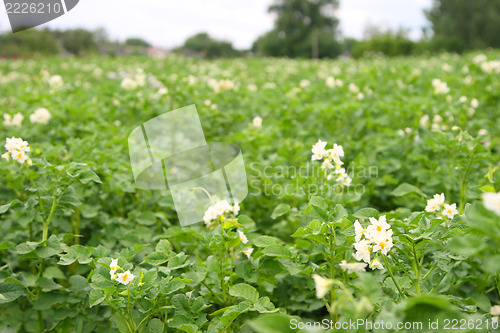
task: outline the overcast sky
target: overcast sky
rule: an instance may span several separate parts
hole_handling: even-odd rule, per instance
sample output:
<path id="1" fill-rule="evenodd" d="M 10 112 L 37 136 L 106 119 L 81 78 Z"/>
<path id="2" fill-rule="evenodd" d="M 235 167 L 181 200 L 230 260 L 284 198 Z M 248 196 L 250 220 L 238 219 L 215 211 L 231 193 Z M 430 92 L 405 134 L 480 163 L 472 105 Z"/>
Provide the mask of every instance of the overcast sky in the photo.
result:
<path id="1" fill-rule="evenodd" d="M 79 4 L 65 15 L 42 26 L 61 29 L 81 27 L 92 29 L 104 27 L 111 38 L 123 40 L 128 37 L 142 37 L 154 45 L 168 48 L 180 45 L 188 36 L 205 31 L 218 38 L 232 41 L 237 48 L 249 48 L 254 40 L 263 33 L 271 29 L 273 25 L 273 16 L 267 13 L 267 9 L 273 0 L 80 0 Z M 341 6 L 338 15 L 343 36 L 361 38 L 365 27 L 369 23 L 395 28 L 401 26 L 411 29 L 411 36 L 417 39 L 420 35 L 421 27 L 427 24 L 422 10 L 431 6 L 432 0 L 340 0 Z M 0 5 L 0 30 L 5 31 L 10 28 L 4 6 Z"/>

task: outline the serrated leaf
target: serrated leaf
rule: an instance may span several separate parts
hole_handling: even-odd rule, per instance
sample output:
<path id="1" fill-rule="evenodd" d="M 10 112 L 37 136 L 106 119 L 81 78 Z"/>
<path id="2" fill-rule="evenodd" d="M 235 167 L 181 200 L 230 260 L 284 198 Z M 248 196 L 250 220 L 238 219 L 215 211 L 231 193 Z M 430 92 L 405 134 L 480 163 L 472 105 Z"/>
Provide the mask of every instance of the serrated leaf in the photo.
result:
<path id="1" fill-rule="evenodd" d="M 247 300 L 253 303 L 257 302 L 259 298 L 259 294 L 255 288 L 254 287 L 244 283 L 242 283 L 231 286 L 229 290 L 229 294 L 233 296 L 242 298 Z"/>
<path id="2" fill-rule="evenodd" d="M 276 219 L 276 218 L 286 214 L 290 212 L 291 210 L 290 206 L 287 204 L 278 204 L 280 205 L 276 206 L 271 216 L 272 219 Z"/>
<path id="3" fill-rule="evenodd" d="M 147 326 L 149 332 L 152 333 L 162 333 L 164 330 L 164 325 L 159 319 L 155 318 L 151 320 L 150 320 Z"/>
<path id="4" fill-rule="evenodd" d="M 288 258 L 291 257 L 291 253 L 289 249 L 284 246 L 280 245 L 270 245 L 263 250 L 262 253 L 267 256 L 278 257 L 284 257 Z"/>
<path id="5" fill-rule="evenodd" d="M 19 297 L 25 294 L 24 288 L 21 286 L 17 284 L 11 283 L 0 283 L 0 304 L 7 303 L 11 302 L 15 300 Z"/>
<path id="6" fill-rule="evenodd" d="M 104 291 L 96 289 L 95 289 L 90 292 L 89 299 L 90 307 L 92 307 L 98 305 L 103 302 L 105 298 L 105 294 Z"/>
<path id="7" fill-rule="evenodd" d="M 358 218 L 363 218 L 376 217 L 379 215 L 378 211 L 372 208 L 364 208 L 360 210 L 359 210 L 355 213 L 352 215 Z"/>
<path id="8" fill-rule="evenodd" d="M 425 198 L 425 194 L 417 187 L 413 185 L 406 183 L 402 183 L 395 189 L 391 192 L 392 197 L 393 196 L 400 197 L 411 193 L 415 193 Z"/>

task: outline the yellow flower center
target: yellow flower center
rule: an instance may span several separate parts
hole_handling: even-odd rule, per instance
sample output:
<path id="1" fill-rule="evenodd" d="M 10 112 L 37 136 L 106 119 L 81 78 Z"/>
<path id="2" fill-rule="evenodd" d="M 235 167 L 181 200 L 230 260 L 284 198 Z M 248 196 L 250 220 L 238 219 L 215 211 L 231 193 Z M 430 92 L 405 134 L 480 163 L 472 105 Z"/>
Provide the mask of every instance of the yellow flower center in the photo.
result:
<path id="1" fill-rule="evenodd" d="M 386 245 L 384 242 L 382 242 L 378 245 L 383 249 L 384 249 Z"/>
<path id="2" fill-rule="evenodd" d="M 381 225 L 377 226 L 376 230 L 378 231 L 382 231 L 382 227 L 380 226 Z"/>
<path id="3" fill-rule="evenodd" d="M 22 153 L 19 153 L 18 156 L 19 159 L 23 158 L 22 157 Z"/>
<path id="4" fill-rule="evenodd" d="M 129 275 L 125 274 L 122 276 L 123 281 L 126 281 L 128 276 Z"/>

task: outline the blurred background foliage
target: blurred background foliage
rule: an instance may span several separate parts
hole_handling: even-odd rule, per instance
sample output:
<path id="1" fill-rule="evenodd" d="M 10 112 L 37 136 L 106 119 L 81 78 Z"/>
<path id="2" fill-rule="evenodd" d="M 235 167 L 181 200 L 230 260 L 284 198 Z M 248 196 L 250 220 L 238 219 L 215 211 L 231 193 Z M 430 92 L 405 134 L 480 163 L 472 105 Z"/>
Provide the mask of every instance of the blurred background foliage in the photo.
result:
<path id="1" fill-rule="evenodd" d="M 293 0 L 275 0 L 267 10 L 276 17 L 273 29 L 258 37 L 253 44 L 250 50 L 236 50 L 231 42 L 215 39 L 205 32 L 201 32 L 190 37 L 182 45 L 167 52 L 212 59 L 251 56 L 302 58 L 371 57 L 380 55 L 389 56 L 399 56 L 446 52 L 460 53 L 472 50 L 490 48 L 499 48 L 498 27 L 500 27 L 500 0 L 434 0 L 432 7 L 424 10 L 430 26 L 423 28 L 421 40 L 412 40 L 404 27 L 395 30 L 372 25 L 366 26 L 363 38 L 359 40 L 342 35 L 339 29 L 339 21 L 335 14 L 339 6 L 339 0 L 317 0 L 313 1 Z M 0 35 L 0 57 L 28 57 L 61 54 L 80 56 L 103 54 L 111 56 L 146 54 L 155 54 L 154 47 L 144 40 L 132 37 L 124 41 L 112 41 L 103 29 L 92 31 L 81 29 L 72 29 L 63 31 L 30 29 L 17 34 L 7 33 Z"/>

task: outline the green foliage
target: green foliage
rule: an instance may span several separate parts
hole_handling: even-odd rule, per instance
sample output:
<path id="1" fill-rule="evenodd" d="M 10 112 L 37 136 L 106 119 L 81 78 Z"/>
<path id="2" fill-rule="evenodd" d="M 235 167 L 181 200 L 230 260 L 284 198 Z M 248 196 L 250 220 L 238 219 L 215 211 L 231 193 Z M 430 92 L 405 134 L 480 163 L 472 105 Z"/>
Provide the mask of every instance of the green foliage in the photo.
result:
<path id="1" fill-rule="evenodd" d="M 432 26 L 433 34 L 431 46 L 434 50 L 456 52 L 461 52 L 472 49 L 483 49 L 489 47 L 496 48 L 500 48 L 500 42 L 498 38 L 497 28 L 500 23 L 500 1 L 496 0 L 489 1 L 481 0 L 477 1 L 459 0 L 434 0 L 432 8 L 424 12 Z"/>
<path id="2" fill-rule="evenodd" d="M 48 30 L 44 30 L 28 29 L 14 34 L 12 33 L 5 33 L 0 35 L 0 55 L 5 56 L 10 56 L 31 57 L 36 54 L 43 55 L 53 55 L 58 53 L 60 48 L 58 42 L 53 33 Z"/>
<path id="3" fill-rule="evenodd" d="M 409 39 L 403 31 L 389 31 L 375 34 L 368 39 L 356 42 L 352 47 L 352 53 L 353 57 L 357 58 L 365 56 L 375 55 L 379 54 L 389 56 L 399 56 L 410 55 L 414 53 L 415 46 L 415 42 Z"/>
<path id="4" fill-rule="evenodd" d="M 333 58 L 339 55 L 341 51 L 340 45 L 336 40 L 336 32 L 338 21 L 333 15 L 334 10 L 338 8 L 338 0 L 332 0 L 306 1 L 294 0 L 276 0 L 269 8 L 269 12 L 275 13 L 277 16 L 274 29 L 259 37 L 254 43 L 252 48 L 257 54 L 265 56 L 300 58 Z"/>
<path id="5" fill-rule="evenodd" d="M 20 127 L 0 123 L 1 138 L 21 137 L 29 142 L 31 164 L 0 158 L 0 331 L 43 332 L 285 332 L 325 320 L 341 324 L 362 319 L 371 322 L 424 322 L 449 319 L 483 321 L 482 330 L 492 322 L 491 307 L 499 304 L 500 216 L 483 205 L 483 192 L 498 192 L 499 134 L 497 114 L 500 88 L 499 76 L 484 70 L 477 58 L 498 59 L 498 52 L 486 52 L 482 58 L 476 54 L 344 61 L 272 59 L 220 59 L 211 61 L 172 55 L 161 61 L 142 57 L 115 59 L 97 57 L 24 61 L 0 61 L 0 115 L 20 113 L 25 117 Z M 172 196 L 166 191 L 149 191 L 136 188 L 130 167 L 127 138 L 132 129 L 163 112 L 196 102 L 207 142 L 237 142 L 244 154 L 250 192 L 238 214 L 227 212 L 208 223 L 179 227 Z M 321 168 L 323 161 L 311 161 L 311 148 L 319 139 L 343 145 L 345 173 L 352 177 L 351 185 L 335 185 L 339 170 Z M 355 259 L 361 229 L 384 220 L 390 225 L 392 245 L 386 253 L 369 243 L 369 261 Z M 456 203 L 457 212 L 452 218 L 442 214 L 444 206 L 433 212 L 425 212 L 426 202 L 436 194 L 444 193 L 446 204 Z M 42 106 L 52 113 L 47 125 L 30 121 L 30 114 Z M 448 93 L 436 92 L 432 82 L 437 78 L 447 83 Z M 50 77 L 61 75 L 62 85 L 50 86 Z M 137 83 L 136 88 L 121 87 L 125 77 Z M 251 123 L 255 115 L 263 118 L 262 127 Z M 127 284 L 123 277 L 126 272 L 134 276 Z M 362 264 L 349 271 L 347 264 Z M 324 281 L 324 291 L 315 284 Z M 352 332 L 369 332 L 364 327 Z"/>
<path id="6" fill-rule="evenodd" d="M 217 40 L 211 37 L 206 33 L 199 33 L 186 39 L 182 47 L 178 48 L 185 53 L 190 54 L 196 54 L 208 59 L 219 58 L 235 57 L 241 55 L 240 51 L 235 50 L 230 42 Z"/>

